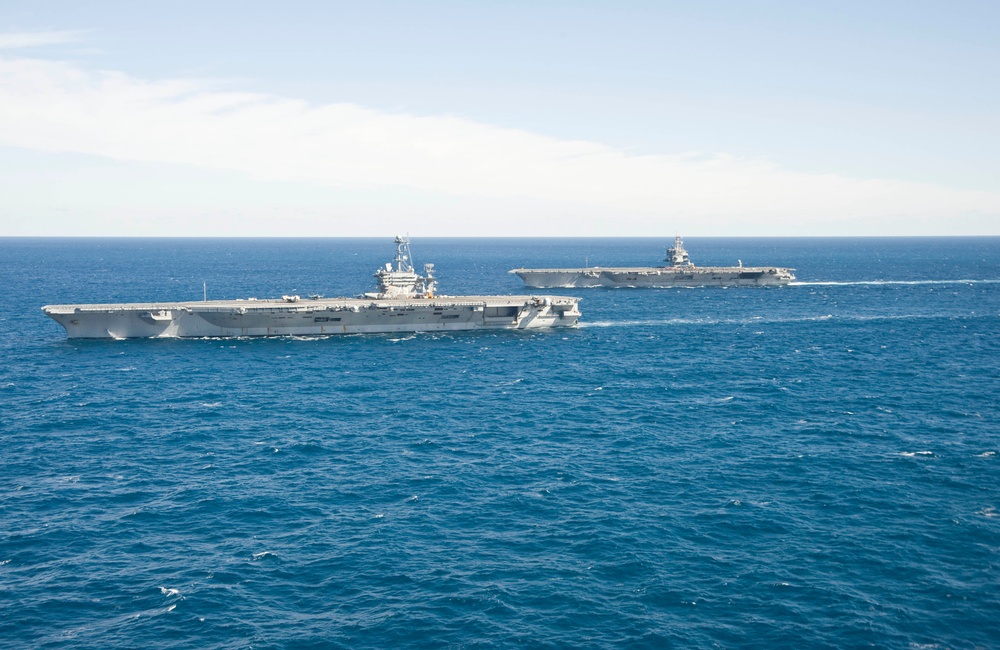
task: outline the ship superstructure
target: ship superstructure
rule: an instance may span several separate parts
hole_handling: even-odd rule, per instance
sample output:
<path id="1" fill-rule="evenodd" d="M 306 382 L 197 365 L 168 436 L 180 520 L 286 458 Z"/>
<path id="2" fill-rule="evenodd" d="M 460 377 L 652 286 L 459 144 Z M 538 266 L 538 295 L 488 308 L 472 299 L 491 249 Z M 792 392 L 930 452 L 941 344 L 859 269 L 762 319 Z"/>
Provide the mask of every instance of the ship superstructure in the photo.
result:
<path id="1" fill-rule="evenodd" d="M 393 261 L 377 271 L 378 291 L 355 298 L 328 298 L 286 295 L 278 299 L 247 299 L 179 302 L 49 305 L 41 309 L 64 327 L 69 338 L 173 338 L 311 335 L 492 329 L 523 329 L 574 326 L 580 317 L 579 298 L 560 296 L 436 296 L 432 265 L 425 265 L 425 275 L 417 275 L 412 264 L 408 238 L 396 237 L 397 253 Z"/>
<path id="2" fill-rule="evenodd" d="M 374 276 L 378 281 L 378 291 L 373 293 L 366 293 L 363 297 L 386 299 L 391 298 L 433 298 L 437 280 L 433 276 L 434 264 L 424 264 L 425 275 L 421 276 L 416 273 L 413 266 L 408 237 L 401 237 L 397 236 L 394 241 L 397 248 L 397 252 L 393 262 L 385 264 L 384 268 L 377 270 Z"/>
<path id="3" fill-rule="evenodd" d="M 680 236 L 676 236 L 672 247 L 668 248 L 665 262 L 669 265 L 660 267 L 607 267 L 587 266 L 580 268 L 513 269 L 509 272 L 518 275 L 528 287 L 541 288 L 637 287 L 656 288 L 714 286 L 755 286 L 786 285 L 795 279 L 791 268 L 777 267 L 743 267 L 741 260 L 736 267 L 696 267 L 691 261 Z"/>

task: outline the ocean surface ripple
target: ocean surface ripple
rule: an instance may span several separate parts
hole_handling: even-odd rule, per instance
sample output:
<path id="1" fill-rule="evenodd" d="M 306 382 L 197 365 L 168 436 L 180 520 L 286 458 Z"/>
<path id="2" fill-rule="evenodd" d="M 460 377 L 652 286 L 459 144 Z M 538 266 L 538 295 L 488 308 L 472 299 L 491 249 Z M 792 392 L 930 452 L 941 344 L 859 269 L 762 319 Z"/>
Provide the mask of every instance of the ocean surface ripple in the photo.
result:
<path id="1" fill-rule="evenodd" d="M 45 303 L 200 298 L 204 281 L 211 297 L 277 296 L 284 293 L 353 295 L 372 287 L 371 273 L 392 251 L 384 240 L 108 240 L 0 239 L 0 270 L 9 298 L 0 318 L 0 446 L 0 647 L 203 648 L 486 648 L 806 647 L 997 648 L 1000 605 L 1000 239 L 688 239 L 688 249 L 701 264 L 778 264 L 797 268 L 795 286 L 761 289 L 553 290 L 583 297 L 581 327 L 566 330 L 191 340 L 72 341 L 38 309 Z M 417 262 L 434 261 L 444 293 L 527 293 L 509 267 L 579 264 L 657 264 L 666 241 L 647 239 L 575 240 L 413 240 Z"/>

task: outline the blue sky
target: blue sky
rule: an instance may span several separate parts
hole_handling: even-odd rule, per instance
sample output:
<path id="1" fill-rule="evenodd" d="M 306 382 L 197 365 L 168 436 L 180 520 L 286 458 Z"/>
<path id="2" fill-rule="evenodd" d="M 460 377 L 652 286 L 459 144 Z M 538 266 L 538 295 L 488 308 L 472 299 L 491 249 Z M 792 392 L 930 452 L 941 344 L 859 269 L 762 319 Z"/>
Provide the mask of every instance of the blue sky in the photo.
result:
<path id="1" fill-rule="evenodd" d="M 593 2 L 411 3 L 261 2 L 81 3 L 33 1 L 0 6 L 0 187 L 0 235 L 391 235 L 400 230 L 418 235 L 859 235 L 1000 234 L 1000 4 L 983 2 L 749 3 Z"/>

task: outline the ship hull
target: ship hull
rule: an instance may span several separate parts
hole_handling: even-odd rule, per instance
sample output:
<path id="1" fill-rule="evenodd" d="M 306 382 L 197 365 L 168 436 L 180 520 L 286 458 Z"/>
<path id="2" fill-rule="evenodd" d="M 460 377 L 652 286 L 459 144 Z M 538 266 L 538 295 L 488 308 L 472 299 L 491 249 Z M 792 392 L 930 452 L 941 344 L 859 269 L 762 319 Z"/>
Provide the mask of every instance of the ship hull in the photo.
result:
<path id="1" fill-rule="evenodd" d="M 795 278 L 790 269 L 777 267 L 676 267 L 612 268 L 590 267 L 577 269 L 515 269 L 510 272 L 521 277 L 526 286 L 534 288 L 579 288 L 612 287 L 658 288 L 719 286 L 724 287 L 753 286 L 779 286 L 788 284 Z"/>
<path id="2" fill-rule="evenodd" d="M 44 312 L 63 326 L 69 338 L 87 338 L 108 339 L 291 336 L 496 329 L 529 329 L 575 326 L 579 320 L 578 298 L 521 296 L 488 297 L 467 296 L 420 299 L 252 300 L 133 304 L 53 305 L 43 307 Z"/>

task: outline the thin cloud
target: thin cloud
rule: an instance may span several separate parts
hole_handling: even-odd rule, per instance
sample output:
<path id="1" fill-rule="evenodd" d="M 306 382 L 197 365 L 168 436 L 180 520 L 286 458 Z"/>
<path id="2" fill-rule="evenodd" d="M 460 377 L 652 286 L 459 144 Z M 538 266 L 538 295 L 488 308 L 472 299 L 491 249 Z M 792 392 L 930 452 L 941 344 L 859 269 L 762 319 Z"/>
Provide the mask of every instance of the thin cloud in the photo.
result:
<path id="1" fill-rule="evenodd" d="M 9 49 L 28 48 L 71 43 L 80 42 L 83 38 L 83 32 L 70 30 L 50 31 L 0 34 L 0 49 Z"/>
<path id="2" fill-rule="evenodd" d="M 380 111 L 348 103 L 317 105 L 281 97 L 225 91 L 210 82 L 186 80 L 141 80 L 116 72 L 92 72 L 68 63 L 0 57 L 0 144 L 42 151 L 83 153 L 123 161 L 155 162 L 239 172 L 260 180 L 303 183 L 352 190 L 399 187 L 440 195 L 535 204 L 539 211 L 562 205 L 566 210 L 601 211 L 628 216 L 682 214 L 699 219 L 740 220 L 764 218 L 778 224 L 890 217 L 894 219 L 943 219 L 957 214 L 1000 215 L 1000 194 L 881 179 L 858 179 L 830 174 L 809 174 L 786 170 L 764 160 L 700 154 L 634 155 L 593 141 L 568 140 L 446 116 L 428 116 Z"/>

